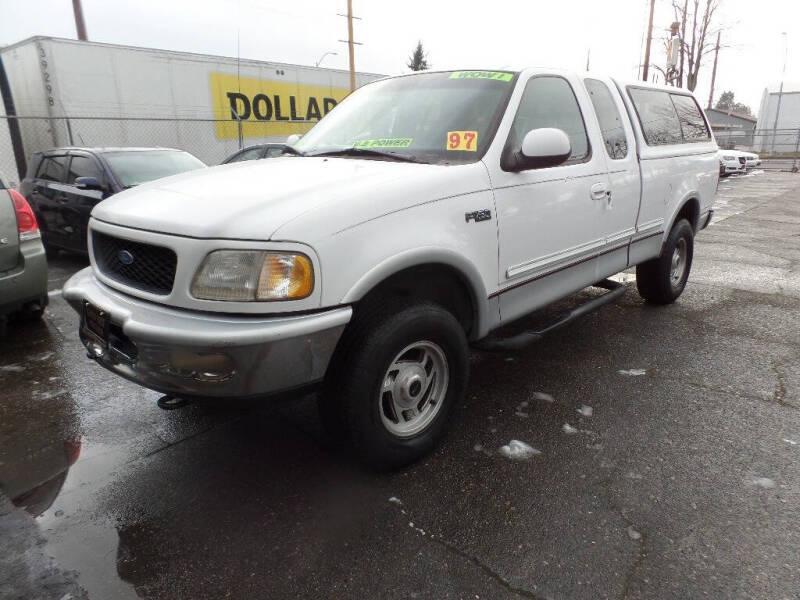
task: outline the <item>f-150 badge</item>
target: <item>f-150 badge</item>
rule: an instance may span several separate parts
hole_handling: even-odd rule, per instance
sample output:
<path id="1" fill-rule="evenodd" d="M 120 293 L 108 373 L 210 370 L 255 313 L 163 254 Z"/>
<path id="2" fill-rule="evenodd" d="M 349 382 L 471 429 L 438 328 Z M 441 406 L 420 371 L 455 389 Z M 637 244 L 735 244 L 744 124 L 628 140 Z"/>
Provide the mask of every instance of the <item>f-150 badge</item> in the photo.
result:
<path id="1" fill-rule="evenodd" d="M 481 210 L 465 213 L 465 221 L 468 222 L 473 221 L 477 223 L 478 222 L 489 220 L 491 219 L 491 211 L 488 209 L 483 209 Z"/>

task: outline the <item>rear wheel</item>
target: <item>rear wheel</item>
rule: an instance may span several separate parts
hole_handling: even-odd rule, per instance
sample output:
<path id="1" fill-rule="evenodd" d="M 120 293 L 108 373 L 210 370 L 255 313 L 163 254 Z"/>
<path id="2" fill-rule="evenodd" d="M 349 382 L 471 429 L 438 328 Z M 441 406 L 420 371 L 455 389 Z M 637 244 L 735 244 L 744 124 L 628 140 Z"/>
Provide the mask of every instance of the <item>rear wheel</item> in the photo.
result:
<path id="1" fill-rule="evenodd" d="M 664 245 L 661 255 L 656 258 L 637 265 L 636 271 L 638 292 L 646 301 L 658 304 L 668 304 L 674 302 L 683 292 L 690 272 L 693 255 L 693 243 L 694 233 L 692 227 L 686 219 L 680 219 L 673 227 Z"/>
<path id="2" fill-rule="evenodd" d="M 326 426 L 336 437 L 348 436 L 362 460 L 379 468 L 399 468 L 420 459 L 432 450 L 445 431 L 450 407 L 465 394 L 469 367 L 467 342 L 463 329 L 452 314 L 436 304 L 424 303 L 378 308 L 360 313 L 346 333 L 329 370 L 324 394 L 320 400 L 321 415 Z"/>

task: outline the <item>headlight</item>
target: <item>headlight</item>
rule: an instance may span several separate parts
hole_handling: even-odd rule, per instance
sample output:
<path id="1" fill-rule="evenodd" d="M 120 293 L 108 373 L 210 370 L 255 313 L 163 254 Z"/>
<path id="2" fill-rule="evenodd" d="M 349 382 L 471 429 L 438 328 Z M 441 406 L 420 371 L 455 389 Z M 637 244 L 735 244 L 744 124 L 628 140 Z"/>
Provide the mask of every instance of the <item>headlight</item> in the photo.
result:
<path id="1" fill-rule="evenodd" d="M 729 156 L 725 155 L 727 156 L 723 156 L 723 159 L 727 161 L 734 161 L 738 159 L 734 156 Z"/>
<path id="2" fill-rule="evenodd" d="M 191 294 L 197 299 L 229 301 L 272 301 L 301 299 L 309 296 L 313 289 L 313 271 L 310 259 L 303 254 L 278 252 L 257 251 L 220 250 L 209 253 L 196 273 L 191 286 Z"/>

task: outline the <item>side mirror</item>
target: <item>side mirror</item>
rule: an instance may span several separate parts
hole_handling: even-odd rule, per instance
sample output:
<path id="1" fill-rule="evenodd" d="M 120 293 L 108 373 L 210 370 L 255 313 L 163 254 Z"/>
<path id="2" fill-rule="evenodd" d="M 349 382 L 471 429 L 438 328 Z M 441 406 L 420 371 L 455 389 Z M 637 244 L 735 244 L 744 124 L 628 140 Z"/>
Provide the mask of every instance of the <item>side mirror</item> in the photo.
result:
<path id="1" fill-rule="evenodd" d="M 292 146 L 296 143 L 302 138 L 299 134 L 293 134 L 288 137 L 286 141 L 286 145 L 291 146 Z"/>
<path id="2" fill-rule="evenodd" d="M 555 128 L 540 128 L 529 131 L 524 137 L 519 151 L 510 156 L 505 166 L 507 170 L 517 171 L 527 169 L 552 167 L 564 163 L 569 157 L 571 153 L 571 143 L 568 136 L 563 130 Z"/>
<path id="3" fill-rule="evenodd" d="M 104 186 L 97 178 L 89 176 L 90 177 L 79 177 L 75 179 L 74 184 L 78 189 L 91 190 L 103 190 Z"/>

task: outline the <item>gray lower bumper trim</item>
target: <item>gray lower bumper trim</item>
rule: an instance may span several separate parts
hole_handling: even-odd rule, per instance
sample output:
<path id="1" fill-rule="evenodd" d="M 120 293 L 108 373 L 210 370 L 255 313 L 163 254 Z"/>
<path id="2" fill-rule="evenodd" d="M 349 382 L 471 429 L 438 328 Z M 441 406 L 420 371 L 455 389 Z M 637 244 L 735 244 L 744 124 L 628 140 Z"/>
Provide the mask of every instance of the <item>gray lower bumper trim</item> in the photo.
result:
<path id="1" fill-rule="evenodd" d="M 350 306 L 305 315 L 270 317 L 209 314 L 175 309 L 139 300 L 115 291 L 98 282 L 88 267 L 76 274 L 64 285 L 63 296 L 81 314 L 87 301 L 105 312 L 111 324 L 135 346 L 135 354 L 127 347 L 114 348 L 113 340 L 104 349 L 94 339 L 81 333 L 83 343 L 103 366 L 146 387 L 169 393 L 211 397 L 250 397 L 269 394 L 305 385 L 322 379 L 337 343 L 352 314 Z"/>

